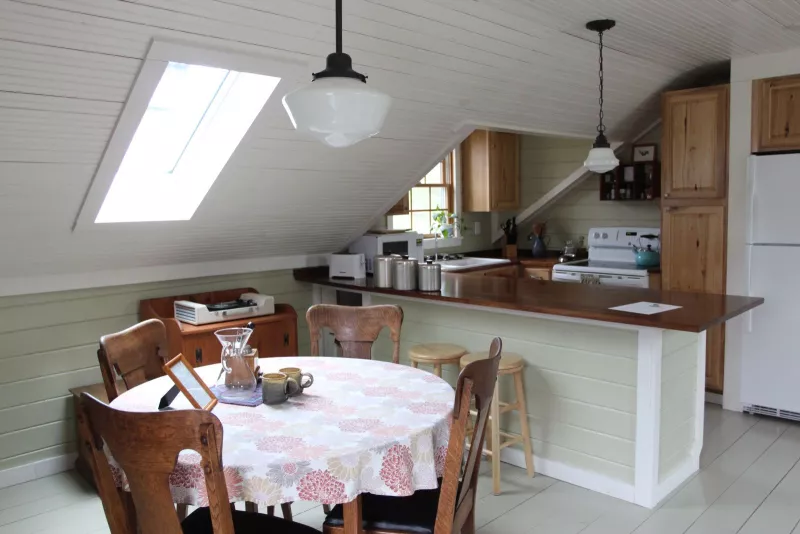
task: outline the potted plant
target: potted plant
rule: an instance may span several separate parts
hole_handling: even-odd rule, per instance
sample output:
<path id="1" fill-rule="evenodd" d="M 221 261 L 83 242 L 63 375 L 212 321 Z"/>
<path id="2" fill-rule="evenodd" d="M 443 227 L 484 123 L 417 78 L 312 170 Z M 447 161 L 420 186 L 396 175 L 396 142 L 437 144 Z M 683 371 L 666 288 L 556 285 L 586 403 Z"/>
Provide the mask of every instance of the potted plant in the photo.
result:
<path id="1" fill-rule="evenodd" d="M 452 213 L 448 213 L 437 206 L 436 210 L 433 215 L 433 223 L 431 230 L 435 238 L 441 237 L 445 239 L 455 237 L 456 233 L 462 233 L 467 230 L 462 218 Z"/>

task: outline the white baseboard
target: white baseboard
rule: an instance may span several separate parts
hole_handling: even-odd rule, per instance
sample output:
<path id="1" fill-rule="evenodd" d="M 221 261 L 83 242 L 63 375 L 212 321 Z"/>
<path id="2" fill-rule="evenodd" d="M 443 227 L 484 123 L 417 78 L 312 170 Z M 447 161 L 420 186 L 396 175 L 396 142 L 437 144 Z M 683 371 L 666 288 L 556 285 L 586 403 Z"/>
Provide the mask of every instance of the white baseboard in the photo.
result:
<path id="1" fill-rule="evenodd" d="M 681 465 L 668 477 L 658 485 L 654 493 L 654 502 L 651 507 L 655 507 L 660 502 L 668 496 L 683 483 L 689 479 L 693 474 L 699 470 L 699 454 L 695 457 L 690 457 Z"/>
<path id="2" fill-rule="evenodd" d="M 723 395 L 721 394 L 709 392 L 705 392 L 705 402 L 710 403 L 721 405 L 723 404 Z"/>
<path id="3" fill-rule="evenodd" d="M 536 469 L 537 473 L 594 491 L 630 502 L 634 502 L 635 491 L 633 485 L 601 475 L 566 465 L 556 461 L 550 460 L 534 455 Z M 525 456 L 523 451 L 515 448 L 506 448 L 501 451 L 501 461 L 518 467 L 525 468 Z"/>
<path id="4" fill-rule="evenodd" d="M 74 462 L 77 457 L 77 453 L 71 453 L 33 462 L 19 466 L 0 471 L 0 488 L 4 488 L 42 478 L 70 470 L 74 467 Z"/>

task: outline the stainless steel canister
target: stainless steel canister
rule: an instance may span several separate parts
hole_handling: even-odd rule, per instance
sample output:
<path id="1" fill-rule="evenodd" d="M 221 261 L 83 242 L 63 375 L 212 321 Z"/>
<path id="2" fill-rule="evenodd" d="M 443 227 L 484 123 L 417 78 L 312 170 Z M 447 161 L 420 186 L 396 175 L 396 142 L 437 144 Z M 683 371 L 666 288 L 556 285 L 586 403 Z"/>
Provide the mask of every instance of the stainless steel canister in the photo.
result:
<path id="1" fill-rule="evenodd" d="M 433 292 L 441 290 L 441 265 L 429 260 L 424 263 L 420 263 L 418 266 L 418 286 L 420 291 L 431 291 Z"/>
<path id="2" fill-rule="evenodd" d="M 379 255 L 374 257 L 373 264 L 373 272 L 374 286 L 378 288 L 390 288 L 393 286 L 392 282 L 393 278 L 393 265 L 395 261 L 400 256 L 392 255 Z"/>
<path id="3" fill-rule="evenodd" d="M 393 261 L 393 273 L 392 280 L 393 288 L 399 290 L 416 290 L 417 260 L 412 258 L 402 257 Z"/>

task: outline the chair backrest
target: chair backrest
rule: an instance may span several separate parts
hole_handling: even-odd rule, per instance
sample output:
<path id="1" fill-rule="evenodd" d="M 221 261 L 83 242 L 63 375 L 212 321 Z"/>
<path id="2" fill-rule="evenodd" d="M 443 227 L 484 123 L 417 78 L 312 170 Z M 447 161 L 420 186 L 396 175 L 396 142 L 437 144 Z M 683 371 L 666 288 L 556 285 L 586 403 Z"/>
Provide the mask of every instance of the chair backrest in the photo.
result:
<path id="1" fill-rule="evenodd" d="M 434 534 L 446 534 L 461 533 L 462 528 L 474 510 L 478 474 L 489 412 L 497 379 L 502 347 L 501 338 L 495 338 L 491 344 L 488 358 L 470 363 L 460 373 L 457 384 L 447 452 L 434 532 Z M 469 451 L 462 470 L 467 425 L 470 414 L 470 404 L 473 397 L 477 414 L 472 434 L 469 438 Z"/>
<path id="2" fill-rule="evenodd" d="M 232 517 L 222 463 L 222 425 L 215 415 L 203 410 L 182 410 L 159 412 L 131 412 L 116 410 L 84 392 L 81 403 L 87 420 L 88 443 L 84 443 L 90 450 L 95 476 L 112 533 L 136 534 L 137 524 L 139 534 L 183 534 L 173 502 L 169 480 L 181 450 L 193 450 L 201 456 L 200 466 L 204 474 L 214 534 L 234 534 Z M 135 511 L 135 521 L 116 487 L 103 447 L 103 443 L 126 475 Z"/>
<path id="3" fill-rule="evenodd" d="M 321 329 L 326 328 L 331 330 L 341 347 L 343 356 L 354 358 L 371 359 L 371 348 L 383 328 L 388 328 L 393 345 L 392 362 L 399 363 L 400 332 L 403 320 L 403 309 L 395 305 L 382 305 L 359 307 L 321 304 L 310 307 L 306 315 L 310 333 L 312 355 L 320 356 L 320 347 Z"/>
<path id="4" fill-rule="evenodd" d="M 120 376 L 128 389 L 164 375 L 163 366 L 167 362 L 168 348 L 166 329 L 163 323 L 157 319 L 149 319 L 120 332 L 103 336 L 100 340 L 100 347 L 97 353 L 100 367 L 109 402 L 117 398 L 121 392 L 117 388 L 115 373 Z"/>

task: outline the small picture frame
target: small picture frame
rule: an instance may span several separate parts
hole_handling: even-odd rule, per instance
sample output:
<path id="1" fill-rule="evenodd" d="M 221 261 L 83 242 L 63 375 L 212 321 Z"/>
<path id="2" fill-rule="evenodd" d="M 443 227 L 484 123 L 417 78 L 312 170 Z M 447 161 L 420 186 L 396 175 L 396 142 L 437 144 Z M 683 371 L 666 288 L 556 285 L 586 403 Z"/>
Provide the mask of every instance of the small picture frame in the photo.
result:
<path id="1" fill-rule="evenodd" d="M 632 148 L 632 161 L 635 163 L 652 162 L 656 161 L 657 145 L 655 144 L 643 144 L 641 145 L 634 145 Z"/>
<path id="2" fill-rule="evenodd" d="M 210 411 L 215 407 L 218 401 L 214 394 L 204 382 L 182 354 L 178 354 L 177 356 L 165 364 L 163 368 L 165 372 L 173 381 L 178 388 L 195 408 Z"/>

